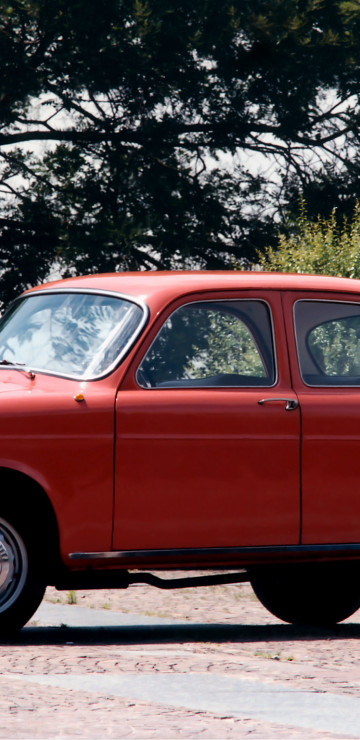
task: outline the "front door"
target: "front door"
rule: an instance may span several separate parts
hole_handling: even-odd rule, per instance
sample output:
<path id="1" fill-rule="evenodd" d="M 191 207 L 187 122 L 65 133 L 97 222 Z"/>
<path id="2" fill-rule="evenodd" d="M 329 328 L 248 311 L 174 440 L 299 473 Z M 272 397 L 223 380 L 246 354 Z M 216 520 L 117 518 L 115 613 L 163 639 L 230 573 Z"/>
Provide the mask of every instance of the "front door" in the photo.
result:
<path id="1" fill-rule="evenodd" d="M 117 395 L 116 410 L 116 474 L 114 535 L 113 548 L 117 550 L 232 547 L 295 544 L 299 542 L 300 497 L 299 490 L 299 411 L 296 407 L 296 396 L 291 387 L 279 295 L 247 293 L 243 296 L 195 298 L 167 311 L 154 330 L 138 366 L 131 369 Z"/>

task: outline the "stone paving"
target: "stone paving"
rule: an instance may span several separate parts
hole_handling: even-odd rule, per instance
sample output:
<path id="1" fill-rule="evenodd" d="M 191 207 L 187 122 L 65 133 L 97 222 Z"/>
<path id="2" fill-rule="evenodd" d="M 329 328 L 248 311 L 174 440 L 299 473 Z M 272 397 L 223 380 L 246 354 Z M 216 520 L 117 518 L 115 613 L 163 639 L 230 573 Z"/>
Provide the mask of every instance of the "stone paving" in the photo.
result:
<path id="1" fill-rule="evenodd" d="M 12 642 L 0 645 L 0 738 L 164 738 L 254 738 L 258 740 L 290 738 L 335 738 L 360 737 L 356 729 L 356 707 L 360 705 L 360 612 L 333 630 L 302 630 L 281 623 L 266 612 L 257 601 L 247 585 L 165 592 L 137 585 L 125 592 L 100 592 L 61 594 L 49 588 L 47 599 L 34 619 Z M 274 713 L 276 721 L 268 721 L 253 715 L 250 705 L 260 684 L 272 693 L 274 702 L 286 693 L 298 707 L 292 724 L 280 709 Z M 249 690 L 248 715 L 237 716 L 233 701 L 228 711 L 219 710 L 216 685 L 219 697 L 229 686 L 240 687 L 239 697 Z M 304 696 L 318 702 L 313 729 L 298 726 L 304 715 Z M 175 706 L 177 700 L 199 705 L 198 696 L 215 696 L 206 709 Z M 332 710 L 338 724 L 322 731 L 321 715 L 330 721 Z M 190 685 L 193 696 L 182 700 L 181 690 Z M 76 606 L 65 606 L 59 602 L 77 601 Z M 128 692 L 128 696 L 116 695 L 116 691 Z M 260 695 L 260 710 L 266 705 Z"/>

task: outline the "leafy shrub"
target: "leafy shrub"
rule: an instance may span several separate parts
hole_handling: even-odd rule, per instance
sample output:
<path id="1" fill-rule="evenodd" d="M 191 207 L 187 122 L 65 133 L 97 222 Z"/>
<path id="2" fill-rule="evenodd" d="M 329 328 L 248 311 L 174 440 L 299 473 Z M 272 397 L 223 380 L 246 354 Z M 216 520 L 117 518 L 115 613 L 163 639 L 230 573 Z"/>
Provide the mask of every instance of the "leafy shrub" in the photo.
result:
<path id="1" fill-rule="evenodd" d="M 327 220 L 320 217 L 314 222 L 309 220 L 306 211 L 306 206 L 302 204 L 299 216 L 290 229 L 290 235 L 280 234 L 278 247 L 274 248 L 268 247 L 259 258 L 260 269 L 268 271 L 333 275 L 354 278 L 360 278 L 360 205 L 356 206 L 352 220 L 343 222 L 341 226 L 337 223 L 335 210 Z"/>

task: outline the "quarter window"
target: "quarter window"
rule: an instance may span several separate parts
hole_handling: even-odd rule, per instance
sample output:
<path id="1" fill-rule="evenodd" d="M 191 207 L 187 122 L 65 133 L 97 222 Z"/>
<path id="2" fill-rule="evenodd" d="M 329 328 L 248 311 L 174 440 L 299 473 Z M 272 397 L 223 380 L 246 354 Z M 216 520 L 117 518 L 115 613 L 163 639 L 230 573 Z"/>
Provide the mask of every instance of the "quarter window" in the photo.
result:
<path id="1" fill-rule="evenodd" d="M 188 304 L 176 310 L 165 322 L 138 370 L 137 380 L 141 386 L 158 388 L 175 387 L 250 386 L 270 386 L 274 384 L 275 378 L 271 324 L 267 305 L 260 301 L 216 301 L 200 303 Z"/>
<path id="2" fill-rule="evenodd" d="M 359 304 L 326 301 L 300 301 L 295 304 L 295 322 L 300 369 L 304 380 L 307 384 L 315 386 L 322 385 L 331 386 L 354 385 L 360 385 L 360 308 Z"/>

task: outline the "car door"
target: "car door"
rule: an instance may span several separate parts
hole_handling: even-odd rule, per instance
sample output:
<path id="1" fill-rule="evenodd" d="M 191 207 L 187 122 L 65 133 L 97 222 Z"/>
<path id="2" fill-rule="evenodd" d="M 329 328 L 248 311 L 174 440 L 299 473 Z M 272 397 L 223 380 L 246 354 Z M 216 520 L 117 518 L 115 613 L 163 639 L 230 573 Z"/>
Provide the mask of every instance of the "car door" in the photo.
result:
<path id="1" fill-rule="evenodd" d="M 187 297 L 167 309 L 154 326 L 144 347 L 131 367 L 117 395 L 116 408 L 115 510 L 113 548 L 117 550 L 147 550 L 295 544 L 299 542 L 300 501 L 299 494 L 299 413 L 294 392 L 291 387 L 280 297 L 276 292 L 245 291 L 236 293 Z"/>
<path id="2" fill-rule="evenodd" d="M 287 295 L 287 319 L 289 335 L 293 382 L 300 403 L 302 423 L 302 544 L 360 543 L 360 300 L 356 295 L 299 292 Z"/>

